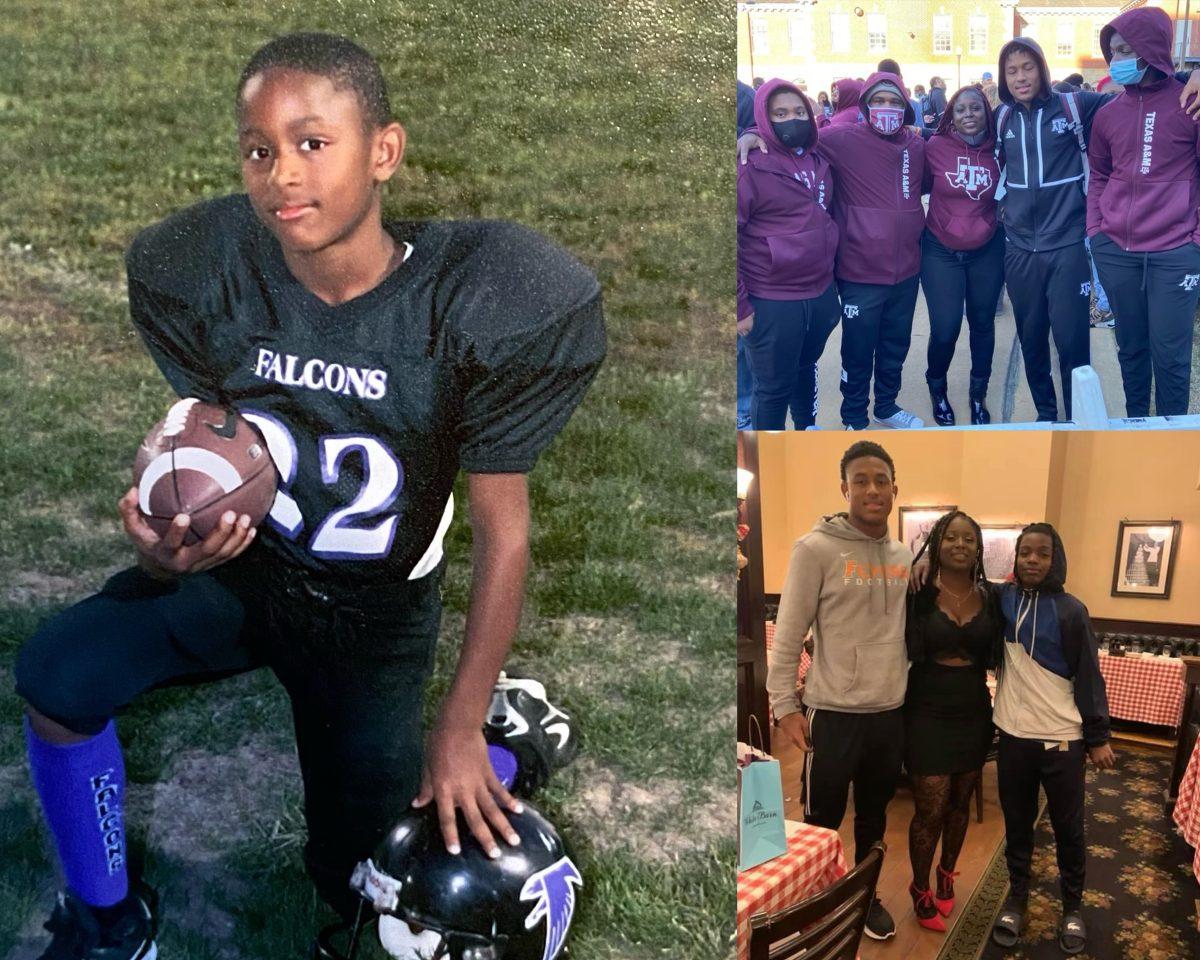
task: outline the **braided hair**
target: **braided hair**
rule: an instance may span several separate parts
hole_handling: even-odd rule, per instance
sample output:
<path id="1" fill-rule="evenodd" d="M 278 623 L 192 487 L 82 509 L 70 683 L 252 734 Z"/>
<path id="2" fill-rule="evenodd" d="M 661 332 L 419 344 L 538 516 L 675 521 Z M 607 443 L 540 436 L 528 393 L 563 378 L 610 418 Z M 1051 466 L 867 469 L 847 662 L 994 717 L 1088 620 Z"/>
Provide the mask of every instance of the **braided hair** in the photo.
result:
<path id="1" fill-rule="evenodd" d="M 975 534 L 977 542 L 976 555 L 971 571 L 971 580 L 976 585 L 982 585 L 986 580 L 983 558 L 983 538 L 980 526 L 972 517 L 960 510 L 953 510 L 939 518 L 931 529 L 916 558 L 918 560 L 928 551 L 930 567 L 927 584 L 935 584 L 940 571 L 940 553 L 942 541 L 949 526 L 956 518 L 961 517 L 968 522 Z"/>
<path id="2" fill-rule="evenodd" d="M 925 626 L 935 603 L 935 588 L 940 572 L 940 550 L 946 531 L 951 523 L 958 517 L 964 517 L 975 533 L 977 541 L 977 552 L 971 571 L 971 578 L 974 588 L 983 588 L 985 610 L 991 602 L 983 560 L 983 541 L 981 528 L 974 519 L 963 511 L 953 510 L 937 519 L 914 561 L 918 560 L 928 552 L 930 565 L 929 574 L 921 590 L 910 597 L 910 603 L 906 624 L 906 643 L 909 659 L 915 662 L 923 662 L 925 658 Z M 998 662 L 1002 638 L 998 636 L 992 650 L 988 653 L 986 665 L 990 669 Z"/>

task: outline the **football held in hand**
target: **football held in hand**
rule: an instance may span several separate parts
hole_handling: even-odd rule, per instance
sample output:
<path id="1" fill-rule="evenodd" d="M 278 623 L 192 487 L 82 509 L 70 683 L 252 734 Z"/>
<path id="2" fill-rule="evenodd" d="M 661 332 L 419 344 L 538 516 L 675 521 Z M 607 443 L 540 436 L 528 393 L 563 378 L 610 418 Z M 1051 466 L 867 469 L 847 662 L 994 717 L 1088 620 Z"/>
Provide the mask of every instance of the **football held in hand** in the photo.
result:
<path id="1" fill-rule="evenodd" d="M 165 419 L 152 428 L 137 451 L 134 466 L 134 483 L 138 490 L 138 507 L 145 520 L 162 537 L 176 515 L 187 514 L 191 522 L 184 544 L 193 544 L 205 539 L 227 511 L 251 517 L 251 526 L 257 527 L 267 515 L 275 495 L 278 477 L 266 443 L 254 425 L 234 412 L 192 398 L 181 400 L 172 406 Z"/>

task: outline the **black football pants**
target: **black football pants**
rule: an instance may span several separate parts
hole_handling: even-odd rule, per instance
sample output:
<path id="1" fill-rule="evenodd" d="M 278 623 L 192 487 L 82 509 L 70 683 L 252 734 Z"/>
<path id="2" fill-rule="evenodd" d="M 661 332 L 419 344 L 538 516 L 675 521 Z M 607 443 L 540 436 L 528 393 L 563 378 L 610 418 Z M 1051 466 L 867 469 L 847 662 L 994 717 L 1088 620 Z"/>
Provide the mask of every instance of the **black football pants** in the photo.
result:
<path id="1" fill-rule="evenodd" d="M 1006 829 L 1006 858 L 1010 879 L 1011 897 L 1021 901 L 1027 900 L 1038 808 L 1039 786 L 1045 790 L 1048 810 L 1054 834 L 1064 912 L 1078 909 L 1082 901 L 1085 878 L 1086 849 L 1084 835 L 1085 746 L 1083 740 L 1067 741 L 1067 749 L 1047 748 L 1042 741 L 1019 738 L 1000 732 L 998 766 L 998 788 Z"/>
<path id="2" fill-rule="evenodd" d="M 440 619 L 440 569 L 420 580 L 371 589 L 339 590 L 266 560 L 255 550 L 212 571 L 163 584 L 135 568 L 116 574 L 99 592 L 46 621 L 20 651 L 16 665 L 17 692 L 40 713 L 81 734 L 94 734 L 141 693 L 156 687 L 205 682 L 267 665 L 289 693 L 304 790 L 307 828 L 306 864 L 320 895 L 343 914 L 355 904 L 348 885 L 353 865 L 370 854 L 375 845 L 408 808 L 419 787 L 423 751 L 421 715 L 423 685 L 430 672 Z"/>
<path id="3" fill-rule="evenodd" d="M 1050 251 L 1030 252 L 1006 243 L 1004 271 L 1024 360 L 1026 373 L 1039 421 L 1059 420 L 1057 401 L 1051 371 L 1049 336 L 1053 335 L 1058 355 L 1066 420 L 1071 418 L 1071 373 L 1076 368 L 1090 363 L 1089 297 L 1091 282 L 1091 267 L 1085 245 L 1081 242 Z"/>
<path id="4" fill-rule="evenodd" d="M 1183 415 L 1188 412 L 1193 330 L 1197 300 L 1200 295 L 1200 247 L 1190 242 L 1174 249 L 1147 253 L 1125 252 L 1107 236 L 1099 232 L 1091 240 L 1093 256 L 1115 318 L 1115 333 L 1126 401 L 1127 417 L 1149 417 L 1152 374 L 1154 384 L 1155 412 L 1158 416 Z"/>
<path id="5" fill-rule="evenodd" d="M 882 712 L 857 714 L 809 708 L 806 712 L 810 725 L 812 751 L 805 757 L 805 822 L 835 830 L 839 829 L 846 810 L 849 788 L 853 783 L 855 811 L 854 831 L 856 864 L 863 860 L 873 844 L 883 840 L 886 827 L 886 809 L 894 795 L 902 764 L 904 748 L 904 722 L 900 708 Z"/>

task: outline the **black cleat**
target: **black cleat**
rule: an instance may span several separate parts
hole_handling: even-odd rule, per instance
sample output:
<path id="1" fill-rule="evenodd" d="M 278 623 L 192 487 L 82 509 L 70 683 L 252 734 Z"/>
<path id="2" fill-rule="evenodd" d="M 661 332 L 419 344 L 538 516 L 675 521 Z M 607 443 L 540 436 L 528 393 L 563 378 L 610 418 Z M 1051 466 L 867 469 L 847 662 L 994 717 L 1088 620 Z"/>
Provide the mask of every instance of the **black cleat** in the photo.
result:
<path id="1" fill-rule="evenodd" d="M 133 891 L 118 905 L 100 910 L 90 907 L 69 890 L 60 893 L 53 913 L 43 927 L 53 935 L 51 942 L 38 960 L 156 960 L 157 948 L 154 939 L 156 929 L 155 908 L 156 898 L 152 890 L 144 887 Z"/>
<path id="2" fill-rule="evenodd" d="M 574 758 L 578 745 L 578 736 L 570 717 L 547 700 L 544 686 L 536 680 L 510 677 L 502 672 L 495 687 L 484 728 L 485 739 L 488 743 L 508 748 L 516 756 L 518 767 L 513 789 L 515 793 L 527 796 L 544 786 L 552 773 L 568 764 Z"/>

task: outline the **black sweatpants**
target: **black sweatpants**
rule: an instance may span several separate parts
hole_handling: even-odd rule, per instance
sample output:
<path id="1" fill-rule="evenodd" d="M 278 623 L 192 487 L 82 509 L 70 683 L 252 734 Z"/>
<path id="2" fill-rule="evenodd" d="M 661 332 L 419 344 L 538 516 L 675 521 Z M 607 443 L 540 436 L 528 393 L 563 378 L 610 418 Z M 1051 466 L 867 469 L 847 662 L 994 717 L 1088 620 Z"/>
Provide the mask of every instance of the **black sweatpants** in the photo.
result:
<path id="1" fill-rule="evenodd" d="M 1191 242 L 1170 250 L 1148 253 L 1127 252 L 1101 232 L 1091 239 L 1093 256 L 1115 318 L 1115 333 L 1126 401 L 1127 417 L 1148 417 L 1153 373 L 1156 415 L 1186 415 L 1188 409 L 1194 317 L 1200 290 L 1200 247 Z"/>
<path id="2" fill-rule="evenodd" d="M 986 244 L 976 250 L 958 251 L 949 249 L 927 230 L 922 240 L 921 287 L 924 292 L 930 320 L 930 339 L 928 347 L 926 379 L 932 391 L 947 392 L 947 371 L 953 357 L 965 308 L 968 323 L 971 360 L 969 395 L 970 400 L 985 401 L 991 373 L 995 342 L 995 315 L 1004 280 L 1004 234 L 1001 226 Z"/>
<path id="3" fill-rule="evenodd" d="M 892 286 L 837 280 L 842 303 L 842 396 L 841 414 L 844 425 L 860 429 L 868 425 L 868 407 L 873 374 L 875 395 L 874 412 L 877 419 L 886 419 L 898 411 L 896 400 L 900 389 L 903 365 L 909 350 L 913 317 L 920 278 L 919 274 Z"/>
<path id="4" fill-rule="evenodd" d="M 886 809 L 894 794 L 901 769 L 904 751 L 904 722 L 901 709 L 872 713 L 849 713 L 809 708 L 806 713 L 809 720 L 812 750 L 805 758 L 805 822 L 835 830 L 839 828 L 845 813 L 850 785 L 854 786 L 855 820 L 855 863 L 861 862 L 873 844 L 883 840 L 886 826 Z"/>
<path id="5" fill-rule="evenodd" d="M 271 667 L 290 697 L 304 790 L 307 827 L 306 865 L 320 895 L 343 914 L 356 904 L 348 883 L 354 864 L 367 856 L 409 806 L 418 789 L 423 760 L 422 689 L 432 667 L 441 611 L 440 569 L 419 580 L 351 590 L 316 581 L 268 560 L 254 547 L 242 557 L 209 571 L 164 584 L 133 568 L 117 574 L 97 593 L 45 622 L 17 655 L 17 692 L 38 711 L 77 733 L 95 734 L 141 693 L 156 687 L 205 682 L 263 666 Z"/>
<path id="6" fill-rule="evenodd" d="M 1047 748 L 1043 741 L 1018 738 L 1001 731 L 999 738 L 998 768 L 998 788 L 1006 829 L 1006 855 L 1012 897 L 1023 901 L 1027 898 L 1038 808 L 1039 786 L 1045 790 L 1049 815 L 1054 833 L 1064 911 L 1077 910 L 1082 902 L 1085 878 L 1084 799 L 1086 752 L 1083 740 L 1067 741 L 1067 749 Z"/>
<path id="7" fill-rule="evenodd" d="M 755 312 L 753 327 L 745 339 L 754 380 L 751 413 L 753 428 L 757 430 L 783 430 L 790 407 L 795 428 L 802 431 L 815 423 L 817 404 L 817 365 L 829 336 L 838 323 L 839 307 L 836 285 L 832 282 L 819 296 L 805 300 L 785 301 L 749 298 Z"/>
<path id="8" fill-rule="evenodd" d="M 1065 418 L 1071 418 L 1071 370 L 1090 363 L 1089 303 L 1091 271 L 1086 248 L 1081 242 L 1049 251 L 1029 252 L 1007 242 L 1004 266 L 1007 285 L 1025 364 L 1026 373 L 1039 421 L 1058 420 L 1058 406 L 1051 372 L 1049 336 L 1053 335 L 1059 358 L 1059 369 L 1063 392 Z"/>

